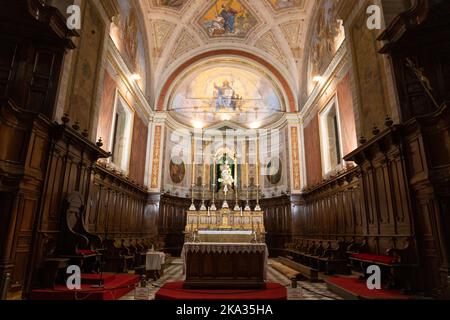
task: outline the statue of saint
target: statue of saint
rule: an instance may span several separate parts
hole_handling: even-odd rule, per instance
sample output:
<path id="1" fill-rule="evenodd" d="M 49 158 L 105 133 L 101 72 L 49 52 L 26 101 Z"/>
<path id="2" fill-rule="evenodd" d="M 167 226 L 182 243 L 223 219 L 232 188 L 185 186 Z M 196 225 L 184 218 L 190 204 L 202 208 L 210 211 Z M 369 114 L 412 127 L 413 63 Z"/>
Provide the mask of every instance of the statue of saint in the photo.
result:
<path id="1" fill-rule="evenodd" d="M 221 178 L 218 179 L 219 182 L 224 184 L 224 186 L 227 190 L 228 189 L 227 187 L 232 185 L 234 183 L 234 179 L 232 176 L 231 169 L 227 161 L 221 167 Z"/>

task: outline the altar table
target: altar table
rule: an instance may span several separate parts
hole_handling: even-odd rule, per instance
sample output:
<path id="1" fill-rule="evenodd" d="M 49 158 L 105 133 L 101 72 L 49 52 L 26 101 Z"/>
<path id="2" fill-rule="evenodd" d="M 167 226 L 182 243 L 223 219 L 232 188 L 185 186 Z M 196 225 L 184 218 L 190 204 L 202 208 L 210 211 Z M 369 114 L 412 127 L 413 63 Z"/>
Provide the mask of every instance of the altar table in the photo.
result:
<path id="1" fill-rule="evenodd" d="M 183 265 L 186 278 L 184 285 L 185 289 L 261 289 L 265 288 L 265 281 L 267 277 L 268 250 L 265 243 L 195 243 L 189 242 L 184 244 L 182 252 Z"/>

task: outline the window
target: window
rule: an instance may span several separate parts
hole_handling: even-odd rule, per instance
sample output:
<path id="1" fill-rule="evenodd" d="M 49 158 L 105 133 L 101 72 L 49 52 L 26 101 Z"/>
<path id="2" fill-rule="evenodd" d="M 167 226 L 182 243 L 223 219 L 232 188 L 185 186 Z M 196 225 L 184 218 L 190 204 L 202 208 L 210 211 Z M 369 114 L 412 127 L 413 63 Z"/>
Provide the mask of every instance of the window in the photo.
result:
<path id="1" fill-rule="evenodd" d="M 126 172 L 128 171 L 129 158 L 131 141 L 131 126 L 132 112 L 121 95 L 117 91 L 114 112 L 112 134 L 112 142 L 111 149 L 112 155 L 111 160 L 114 165 L 119 169 Z"/>
<path id="2" fill-rule="evenodd" d="M 337 100 L 335 97 L 320 114 L 320 132 L 321 140 L 322 162 L 323 174 L 326 175 L 340 169 L 343 163 L 342 145 L 341 141 L 340 124 L 337 104 Z"/>

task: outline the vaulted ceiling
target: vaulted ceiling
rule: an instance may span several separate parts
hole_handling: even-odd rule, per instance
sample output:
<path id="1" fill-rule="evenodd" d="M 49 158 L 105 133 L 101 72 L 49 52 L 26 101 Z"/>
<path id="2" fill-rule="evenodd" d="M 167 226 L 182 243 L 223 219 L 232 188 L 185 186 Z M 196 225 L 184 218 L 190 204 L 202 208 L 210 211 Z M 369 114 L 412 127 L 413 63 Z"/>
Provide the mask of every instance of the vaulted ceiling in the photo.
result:
<path id="1" fill-rule="evenodd" d="M 280 72 L 289 84 L 293 92 L 299 92 L 300 84 L 300 69 L 304 61 L 306 31 L 315 1 L 298 0 L 148 0 L 141 0 L 139 4 L 143 13 L 149 48 L 150 73 L 151 89 L 150 96 L 156 99 L 165 83 L 175 69 L 193 57 L 205 52 L 216 50 L 237 50 L 249 52 L 263 59 Z M 224 22 L 220 17 L 224 8 L 236 10 L 235 21 L 231 22 L 223 28 Z"/>

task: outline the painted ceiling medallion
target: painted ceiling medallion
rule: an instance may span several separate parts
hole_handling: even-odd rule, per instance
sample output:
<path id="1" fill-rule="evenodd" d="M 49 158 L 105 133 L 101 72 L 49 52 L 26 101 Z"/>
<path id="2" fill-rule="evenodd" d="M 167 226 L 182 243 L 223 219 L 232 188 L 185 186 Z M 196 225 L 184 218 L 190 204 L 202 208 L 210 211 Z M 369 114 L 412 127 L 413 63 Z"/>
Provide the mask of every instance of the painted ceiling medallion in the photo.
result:
<path id="1" fill-rule="evenodd" d="M 291 8 L 302 7 L 304 6 L 304 0 L 269 0 L 273 7 L 277 10 L 287 9 Z"/>
<path id="2" fill-rule="evenodd" d="M 184 5 L 184 4 L 188 2 L 188 0 L 153 0 L 153 2 L 154 6 L 159 7 L 165 7 L 177 10 L 180 10 Z"/>
<path id="3" fill-rule="evenodd" d="M 238 0 L 215 0 L 212 5 L 202 17 L 199 22 L 210 38 L 215 38 L 234 37 L 241 38 L 245 38 L 250 31 L 254 28 L 257 23 L 256 19 L 246 7 Z"/>

